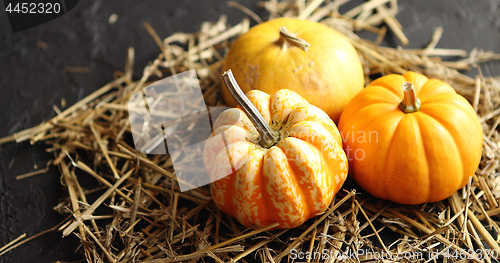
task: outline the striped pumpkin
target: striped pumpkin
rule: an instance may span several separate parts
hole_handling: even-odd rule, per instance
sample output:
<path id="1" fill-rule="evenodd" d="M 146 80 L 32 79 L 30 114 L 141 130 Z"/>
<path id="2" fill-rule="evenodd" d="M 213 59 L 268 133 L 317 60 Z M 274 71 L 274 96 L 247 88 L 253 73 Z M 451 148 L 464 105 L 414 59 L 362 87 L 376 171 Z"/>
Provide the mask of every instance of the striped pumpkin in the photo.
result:
<path id="1" fill-rule="evenodd" d="M 214 132 L 207 141 L 204 152 L 204 162 L 208 172 L 212 178 L 211 190 L 214 202 L 222 211 L 235 218 L 242 224 L 248 227 L 252 225 L 261 227 L 276 222 L 280 224 L 278 228 L 292 228 L 300 225 L 310 218 L 326 210 L 335 195 L 340 189 L 348 174 L 348 162 L 342 147 L 341 135 L 334 123 L 325 112 L 309 103 L 298 94 L 290 90 L 281 89 L 272 96 L 254 89 L 246 95 L 272 129 L 279 134 L 279 140 L 273 146 L 267 148 L 259 144 L 260 136 L 254 125 L 240 108 L 232 108 L 222 113 L 213 124 Z"/>

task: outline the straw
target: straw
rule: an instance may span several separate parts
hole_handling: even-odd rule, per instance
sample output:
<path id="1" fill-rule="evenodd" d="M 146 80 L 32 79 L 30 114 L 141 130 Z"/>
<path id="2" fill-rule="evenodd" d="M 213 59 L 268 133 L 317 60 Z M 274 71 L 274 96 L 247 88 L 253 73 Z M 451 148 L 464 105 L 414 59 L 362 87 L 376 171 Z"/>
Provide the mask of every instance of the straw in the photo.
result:
<path id="1" fill-rule="evenodd" d="M 64 236 L 75 234 L 82 242 L 78 250 L 89 262 L 253 262 L 260 260 L 267 262 L 291 262 L 291 251 L 314 254 L 329 251 L 328 258 L 295 259 L 295 262 L 335 262 L 340 259 L 349 262 L 371 260 L 365 255 L 342 258 L 347 250 L 368 249 L 374 252 L 393 253 L 439 253 L 442 260 L 448 247 L 450 253 L 464 249 L 466 257 L 479 262 L 478 257 L 499 249 L 500 145 L 500 76 L 486 77 L 481 72 L 482 63 L 500 60 L 500 54 L 479 49 L 466 50 L 437 48 L 444 31 L 440 27 L 428 30 L 429 43 L 425 48 L 409 49 L 379 46 L 390 29 L 404 46 L 408 43 L 404 28 L 397 20 L 398 2 L 394 0 L 369 0 L 341 15 L 337 10 L 349 0 L 281 0 L 258 2 L 269 13 L 268 18 L 288 16 L 312 20 L 333 28 L 345 35 L 357 50 L 363 65 L 367 84 L 373 80 L 375 74 L 402 74 L 410 70 L 448 82 L 460 94 L 470 101 L 480 120 L 484 134 L 481 162 L 469 185 L 443 201 L 415 206 L 406 206 L 380 200 L 370 196 L 349 179 L 344 189 L 355 188 L 359 191 L 340 191 L 326 212 L 318 215 L 296 229 L 274 230 L 278 223 L 261 228 L 245 227 L 219 210 L 212 199 L 209 185 L 197 188 L 178 178 L 172 163 L 186 157 L 163 155 L 146 155 L 133 148 L 128 111 L 131 96 L 156 80 L 191 69 L 197 71 L 204 98 L 209 106 L 225 106 L 221 96 L 223 55 L 237 38 L 249 30 L 250 21 L 247 17 L 231 27 L 223 15 L 216 22 L 204 22 L 199 32 L 191 33 L 178 32 L 170 36 L 159 36 L 147 21 L 143 26 L 158 46 L 158 56 L 144 69 L 139 79 L 134 79 L 134 48 L 127 49 L 125 69 L 115 72 L 115 79 L 63 111 L 54 105 L 57 116 L 36 126 L 0 139 L 0 144 L 15 142 L 45 143 L 53 159 L 45 168 L 21 175 L 16 178 L 30 181 L 29 177 L 47 172 L 51 165 L 58 167 L 61 174 L 61 182 L 69 195 L 54 207 L 58 212 L 69 215 L 68 219 L 42 233 L 58 230 Z M 22 235 L 0 248 L 0 256 L 39 236 Z M 260 23 L 263 19 L 241 4 L 232 1 L 228 4 Z M 375 41 L 363 40 L 355 32 L 364 30 L 374 34 Z M 472 78 L 457 70 L 477 67 L 480 73 Z M 165 116 L 177 116 L 170 107 L 154 112 Z M 88 69 L 83 67 L 66 67 L 71 73 L 85 73 Z M 79 182 L 94 180 L 94 188 L 86 189 Z M 179 183 L 194 189 L 181 193 Z M 396 241 L 389 245 L 384 236 L 396 237 Z M 448 57 L 459 57 L 451 62 Z M 192 122 L 188 127 L 197 128 Z"/>

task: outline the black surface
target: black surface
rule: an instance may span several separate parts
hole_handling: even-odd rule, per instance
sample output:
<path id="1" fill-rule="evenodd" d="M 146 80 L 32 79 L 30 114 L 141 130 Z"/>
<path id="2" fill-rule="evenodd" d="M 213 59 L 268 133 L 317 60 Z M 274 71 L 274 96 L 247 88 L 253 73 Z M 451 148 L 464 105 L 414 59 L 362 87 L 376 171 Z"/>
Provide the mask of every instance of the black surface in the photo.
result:
<path id="1" fill-rule="evenodd" d="M 226 1 L 215 0 L 207 1 L 186 0 L 182 1 L 139 1 L 98 0 L 94 1 L 80 1 L 76 7 L 61 17 L 42 25 L 16 33 L 12 33 L 3 4 L 0 11 L 0 138 L 37 124 L 54 116 L 53 104 L 61 108 L 61 98 L 65 99 L 68 106 L 110 81 L 114 70 L 123 70 L 127 48 L 131 46 L 136 50 L 135 79 L 140 76 L 145 65 L 159 54 L 159 49 L 143 27 L 141 21 L 148 21 L 162 38 L 179 31 L 196 32 L 203 21 L 216 21 L 221 14 L 227 14 L 230 24 L 237 24 L 243 17 L 242 13 L 227 6 Z M 0 247 L 23 233 L 31 236 L 57 224 L 64 218 L 52 210 L 59 200 L 67 195 L 60 183 L 58 170 L 53 167 L 48 173 L 17 181 L 15 176 L 43 168 L 51 156 L 44 152 L 44 144 L 12 143 L 2 146 L 0 152 Z M 439 26 L 444 28 L 443 38 L 437 46 L 441 48 L 460 48 L 469 51 L 474 47 L 500 52 L 500 1 L 496 0 L 420 0 L 410 1 L 400 0 L 400 13 L 397 17 L 410 41 L 410 48 L 421 48 L 430 40 L 433 28 Z M 62 239 L 60 233 L 52 232 L 32 241 L 0 257 L 0 262 L 46 262 L 79 260 L 84 258 L 80 253 L 73 254 L 79 244 L 78 238 L 72 236 Z M 481 67 L 485 76 L 500 75 L 499 63 L 487 63 Z M 257 8 L 257 1 L 237 1 L 264 16 L 266 12 Z M 65 67 L 90 67 L 89 73 L 65 73 Z M 383 44 L 395 47 L 400 42 L 390 33 Z M 359 4 L 362 0 L 355 0 L 341 7 L 341 13 Z M 118 14 L 118 20 L 111 26 L 108 21 L 111 14 Z M 45 49 L 37 46 L 39 40 L 48 44 Z M 373 40 L 375 35 L 368 33 L 362 35 Z M 478 72 L 473 69 L 469 74 L 473 76 Z"/>

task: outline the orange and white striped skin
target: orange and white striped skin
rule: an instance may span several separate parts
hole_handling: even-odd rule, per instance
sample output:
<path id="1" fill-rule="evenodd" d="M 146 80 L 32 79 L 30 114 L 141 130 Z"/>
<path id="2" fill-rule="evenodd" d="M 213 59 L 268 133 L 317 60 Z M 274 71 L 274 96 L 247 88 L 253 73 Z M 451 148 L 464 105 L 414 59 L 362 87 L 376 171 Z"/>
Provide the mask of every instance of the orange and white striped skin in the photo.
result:
<path id="1" fill-rule="evenodd" d="M 346 179 L 348 172 L 348 162 L 342 147 L 341 136 L 336 126 L 326 113 L 309 103 L 295 92 L 283 89 L 271 96 L 261 91 L 255 90 L 248 92 L 247 96 L 274 130 L 279 132 L 280 138 L 277 144 L 267 149 L 259 144 L 260 135 L 243 111 L 239 108 L 229 109 L 222 113 L 214 123 L 214 132 L 206 142 L 203 159 L 212 180 L 211 190 L 214 201 L 221 210 L 231 216 L 247 227 L 254 225 L 260 227 L 279 222 L 279 228 L 293 228 L 302 224 L 308 219 L 326 210 Z"/>

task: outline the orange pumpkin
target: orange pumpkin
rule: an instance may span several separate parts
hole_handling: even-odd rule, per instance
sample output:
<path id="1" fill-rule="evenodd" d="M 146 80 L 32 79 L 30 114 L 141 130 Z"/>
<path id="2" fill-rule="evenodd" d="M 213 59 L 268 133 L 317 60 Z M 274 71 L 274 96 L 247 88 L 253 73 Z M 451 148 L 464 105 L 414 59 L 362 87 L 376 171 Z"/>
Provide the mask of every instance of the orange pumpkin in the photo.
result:
<path id="1" fill-rule="evenodd" d="M 347 38 L 335 30 L 316 22 L 291 18 L 279 18 L 262 23 L 252 28 L 232 45 L 225 59 L 223 70 L 233 69 L 232 70 L 242 89 L 245 93 L 253 89 L 261 90 L 269 94 L 273 94 L 281 89 L 290 89 L 296 92 L 312 104 L 322 109 L 336 122 L 345 106 L 364 86 L 364 80 L 363 69 L 358 54 Z M 227 89 L 223 88 L 223 95 L 228 106 L 233 107 L 237 104 Z"/>
<path id="2" fill-rule="evenodd" d="M 377 197 L 403 204 L 418 204 L 443 200 L 467 184 L 468 180 L 475 172 L 481 159 L 483 133 L 477 115 L 467 100 L 460 95 L 447 83 L 412 72 L 401 75 L 388 75 L 374 81 L 351 101 L 342 114 L 339 125 L 344 141 L 344 148 L 348 156 L 352 175 L 362 188 Z"/>
<path id="3" fill-rule="evenodd" d="M 278 228 L 294 228 L 327 208 L 347 177 L 348 165 L 342 146 L 341 137 L 335 125 L 328 115 L 291 90 L 280 90 L 271 96 L 261 91 L 253 90 L 247 93 L 248 101 L 240 108 L 229 109 L 222 113 L 213 124 L 214 132 L 206 142 L 203 159 L 208 172 L 212 178 L 211 191 L 214 202 L 222 211 L 235 218 L 245 226 L 266 226 L 272 223 L 279 222 Z M 226 85 L 238 86 L 234 81 Z M 229 73 L 224 74 L 227 82 Z M 240 95 L 246 99 L 243 94 L 240 89 Z M 264 143 L 265 137 L 270 140 Z M 270 133 L 265 135 L 265 129 Z M 246 114 L 248 107 L 252 107 Z"/>

